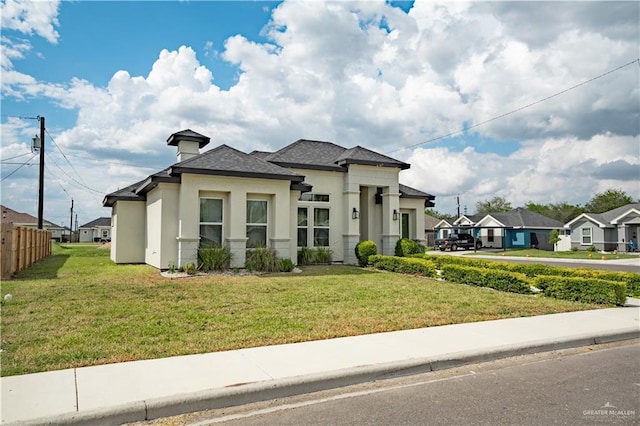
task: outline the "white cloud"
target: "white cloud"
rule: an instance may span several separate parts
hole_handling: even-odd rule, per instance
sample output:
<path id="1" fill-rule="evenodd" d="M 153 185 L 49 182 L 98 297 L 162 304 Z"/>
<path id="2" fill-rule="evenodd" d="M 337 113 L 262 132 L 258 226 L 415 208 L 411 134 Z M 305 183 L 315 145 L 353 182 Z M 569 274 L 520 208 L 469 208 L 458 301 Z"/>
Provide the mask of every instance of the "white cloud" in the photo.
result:
<path id="1" fill-rule="evenodd" d="M 0 17 L 1 26 L 5 29 L 15 30 L 27 35 L 36 34 L 44 38 L 51 43 L 57 43 L 59 35 L 55 28 L 59 23 L 57 16 L 58 14 L 59 0 L 35 1 L 3 0 L 0 6 Z"/>

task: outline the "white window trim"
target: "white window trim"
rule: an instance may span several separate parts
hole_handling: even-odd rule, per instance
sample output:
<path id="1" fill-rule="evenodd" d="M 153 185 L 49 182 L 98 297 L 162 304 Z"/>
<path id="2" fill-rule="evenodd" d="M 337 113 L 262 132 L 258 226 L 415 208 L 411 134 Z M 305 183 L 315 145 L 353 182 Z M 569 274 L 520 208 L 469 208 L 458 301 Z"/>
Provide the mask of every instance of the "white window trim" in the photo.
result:
<path id="1" fill-rule="evenodd" d="M 204 199 L 219 200 L 222 202 L 222 207 L 221 212 L 222 222 L 202 222 L 199 213 L 198 230 L 199 235 L 199 230 L 201 225 L 221 225 L 221 238 L 220 245 L 224 244 L 225 227 L 224 226 L 225 217 L 224 206 L 224 199 L 220 197 L 214 197 L 200 196 L 198 202 L 199 207 L 200 200 Z"/>
<path id="2" fill-rule="evenodd" d="M 309 221 L 309 210 L 314 208 L 311 206 L 302 206 L 298 205 L 297 209 L 306 209 L 307 215 L 307 223 L 304 227 L 296 223 L 296 243 L 297 248 L 308 247 L 309 247 L 309 228 L 310 230 Z M 298 236 L 297 231 L 302 228 L 306 229 L 306 233 L 307 239 L 306 237 L 307 245 L 305 246 L 299 246 L 298 243 Z M 296 210 L 296 221 L 297 223 L 297 216 L 298 210 Z"/>
<path id="3" fill-rule="evenodd" d="M 580 245 L 586 246 L 590 246 L 593 245 L 593 231 L 592 227 L 582 227 L 580 233 Z M 590 242 L 585 244 L 584 240 L 585 234 L 584 236 L 584 231 L 585 229 L 589 230 L 589 236 Z"/>
<path id="4" fill-rule="evenodd" d="M 266 203 L 266 223 L 258 223 L 246 222 L 247 218 L 245 216 L 245 230 L 248 230 L 248 226 L 256 226 L 265 227 L 265 247 L 270 247 L 269 240 L 269 232 L 270 214 L 269 210 L 270 208 L 269 201 L 264 199 L 249 198 L 246 200 L 247 204 L 251 201 L 262 202 Z M 247 236 L 247 243 L 248 241 L 248 234 Z M 254 248 L 246 247 L 252 249 Z"/>

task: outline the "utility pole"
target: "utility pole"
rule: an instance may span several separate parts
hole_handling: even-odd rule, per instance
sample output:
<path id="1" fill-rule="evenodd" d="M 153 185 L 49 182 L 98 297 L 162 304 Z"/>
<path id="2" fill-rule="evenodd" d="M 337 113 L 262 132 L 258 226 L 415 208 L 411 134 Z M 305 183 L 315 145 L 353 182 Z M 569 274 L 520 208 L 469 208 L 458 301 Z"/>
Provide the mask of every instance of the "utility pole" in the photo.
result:
<path id="1" fill-rule="evenodd" d="M 44 191 L 44 166 L 45 144 L 45 117 L 39 117 L 40 125 L 40 152 L 39 175 L 39 187 L 38 210 L 38 229 L 43 229 Z"/>
<path id="2" fill-rule="evenodd" d="M 460 201 L 459 194 L 456 198 L 457 204 L 457 218 L 461 217 L 460 216 Z"/>
<path id="3" fill-rule="evenodd" d="M 71 207 L 70 226 L 70 233 L 69 240 L 70 244 L 72 242 L 73 226 L 73 213 L 74 201 L 72 198 L 71 203 Z"/>

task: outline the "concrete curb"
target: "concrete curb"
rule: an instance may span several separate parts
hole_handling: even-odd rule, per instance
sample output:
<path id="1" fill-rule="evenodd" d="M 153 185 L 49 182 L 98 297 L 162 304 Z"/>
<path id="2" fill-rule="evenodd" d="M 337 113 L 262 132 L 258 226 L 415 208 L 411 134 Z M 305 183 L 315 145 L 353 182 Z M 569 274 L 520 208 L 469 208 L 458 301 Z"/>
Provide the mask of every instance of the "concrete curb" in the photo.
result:
<path id="1" fill-rule="evenodd" d="M 443 370 L 480 362 L 484 362 L 521 355 L 609 343 L 640 338 L 640 328 L 630 328 L 611 333 L 584 335 L 564 339 L 530 342 L 519 345 L 509 345 L 482 351 L 468 351 L 427 358 L 419 358 L 365 366 L 276 380 L 243 384 L 236 386 L 134 402 L 92 411 L 79 412 L 10 423 L 6 425 L 92 425 L 96 424 L 113 425 L 149 420 L 194 412 L 234 406 L 332 389 L 368 382 Z"/>

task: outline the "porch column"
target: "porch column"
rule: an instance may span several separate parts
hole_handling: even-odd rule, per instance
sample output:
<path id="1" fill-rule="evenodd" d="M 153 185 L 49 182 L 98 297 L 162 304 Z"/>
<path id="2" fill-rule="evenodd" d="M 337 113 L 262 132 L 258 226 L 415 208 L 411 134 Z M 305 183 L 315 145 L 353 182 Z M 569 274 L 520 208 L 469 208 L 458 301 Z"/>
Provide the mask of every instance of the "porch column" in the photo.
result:
<path id="1" fill-rule="evenodd" d="M 360 225 L 362 210 L 360 203 L 360 187 L 358 183 L 352 183 L 346 182 L 343 194 L 345 207 L 343 212 L 344 228 L 343 238 L 344 260 L 344 264 L 357 264 L 358 262 L 355 252 L 355 247 L 360 240 Z M 354 208 L 357 213 L 357 218 L 354 219 Z"/>
<path id="2" fill-rule="evenodd" d="M 627 226 L 625 225 L 620 225 L 617 229 L 617 248 L 618 252 L 626 252 L 627 250 L 627 244 L 629 241 L 629 239 L 627 235 Z"/>
<path id="3" fill-rule="evenodd" d="M 395 255 L 395 246 L 400 237 L 400 219 L 399 196 L 400 198 L 399 188 L 397 184 L 393 186 L 387 187 L 383 190 L 382 199 L 382 255 Z M 397 214 L 397 218 L 395 221 L 393 217 L 394 210 Z"/>

